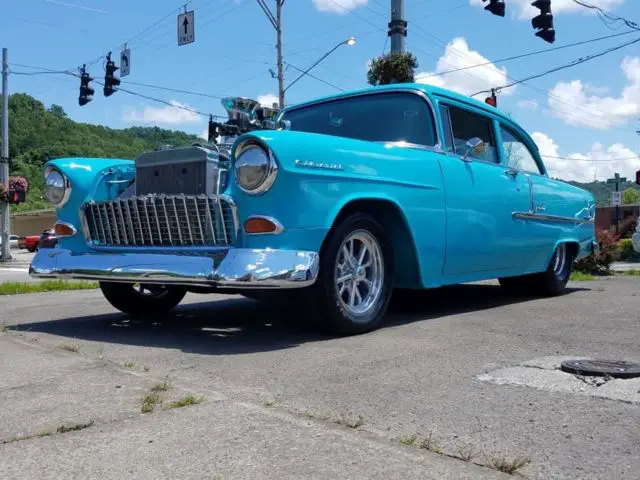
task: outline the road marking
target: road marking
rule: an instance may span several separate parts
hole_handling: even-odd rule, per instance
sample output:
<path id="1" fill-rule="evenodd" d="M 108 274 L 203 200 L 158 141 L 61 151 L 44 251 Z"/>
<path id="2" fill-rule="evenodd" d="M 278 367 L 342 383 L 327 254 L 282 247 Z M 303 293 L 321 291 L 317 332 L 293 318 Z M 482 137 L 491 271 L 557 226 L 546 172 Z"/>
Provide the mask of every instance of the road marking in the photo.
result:
<path id="1" fill-rule="evenodd" d="M 13 272 L 22 272 L 27 273 L 29 272 L 29 268 L 16 268 L 4 267 L 0 267 L 0 273 L 4 271 Z"/>

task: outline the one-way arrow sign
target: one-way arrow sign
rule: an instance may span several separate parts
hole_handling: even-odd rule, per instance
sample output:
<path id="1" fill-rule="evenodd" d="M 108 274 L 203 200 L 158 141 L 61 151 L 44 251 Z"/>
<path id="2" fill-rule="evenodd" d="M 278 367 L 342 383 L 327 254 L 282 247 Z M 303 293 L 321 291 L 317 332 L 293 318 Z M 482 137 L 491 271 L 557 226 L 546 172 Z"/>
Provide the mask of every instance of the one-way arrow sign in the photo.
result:
<path id="1" fill-rule="evenodd" d="M 178 44 L 179 46 L 195 42 L 195 31 L 194 10 L 177 15 L 178 17 L 177 25 L 178 35 Z"/>

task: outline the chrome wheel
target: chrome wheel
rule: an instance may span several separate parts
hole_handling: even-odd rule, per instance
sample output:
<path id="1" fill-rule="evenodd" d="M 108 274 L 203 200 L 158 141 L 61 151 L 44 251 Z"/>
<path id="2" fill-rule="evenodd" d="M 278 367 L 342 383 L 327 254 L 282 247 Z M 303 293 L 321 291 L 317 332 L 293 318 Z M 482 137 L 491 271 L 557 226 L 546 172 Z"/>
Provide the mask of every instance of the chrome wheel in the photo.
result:
<path id="1" fill-rule="evenodd" d="M 339 248 L 334 271 L 334 283 L 338 298 L 345 311 L 357 322 L 358 317 L 364 317 L 375 307 L 380 299 L 383 288 L 385 271 L 382 250 L 376 238 L 366 230 L 356 230 L 346 237 Z"/>
<path id="2" fill-rule="evenodd" d="M 552 260 L 553 270 L 554 274 L 559 278 L 563 278 L 566 273 L 566 268 L 568 257 L 567 252 L 567 248 L 566 244 L 562 244 L 557 247 Z"/>

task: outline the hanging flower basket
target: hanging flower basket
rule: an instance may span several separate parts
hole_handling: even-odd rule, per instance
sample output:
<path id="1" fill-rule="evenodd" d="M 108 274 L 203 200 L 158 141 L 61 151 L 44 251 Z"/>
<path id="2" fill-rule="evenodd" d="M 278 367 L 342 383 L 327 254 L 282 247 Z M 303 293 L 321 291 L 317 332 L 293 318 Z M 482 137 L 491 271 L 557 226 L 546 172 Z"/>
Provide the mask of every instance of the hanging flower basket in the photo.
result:
<path id="1" fill-rule="evenodd" d="M 24 177 L 18 176 L 9 177 L 9 188 L 7 190 L 4 184 L 0 184 L 0 201 L 8 203 L 20 203 L 25 201 L 25 197 L 28 190 L 28 181 Z"/>

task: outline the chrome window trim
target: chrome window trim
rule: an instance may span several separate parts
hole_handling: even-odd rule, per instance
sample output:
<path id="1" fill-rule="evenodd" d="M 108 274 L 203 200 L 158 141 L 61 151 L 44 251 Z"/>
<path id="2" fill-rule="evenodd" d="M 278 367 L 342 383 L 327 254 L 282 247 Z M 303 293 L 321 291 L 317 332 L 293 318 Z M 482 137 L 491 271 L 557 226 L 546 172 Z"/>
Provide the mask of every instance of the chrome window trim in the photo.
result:
<path id="1" fill-rule="evenodd" d="M 243 224 L 243 234 L 249 236 L 272 235 L 279 235 L 284 231 L 284 227 L 278 220 L 273 217 L 265 215 L 253 215 L 246 218 Z M 272 232 L 249 233 L 244 230 L 244 226 L 250 219 L 263 219 L 273 223 L 276 227 L 276 231 Z"/>
<path id="2" fill-rule="evenodd" d="M 236 184 L 240 190 L 249 195 L 260 195 L 268 192 L 275 182 L 278 172 L 278 165 L 271 149 L 261 142 L 254 138 L 249 138 L 238 145 L 233 152 L 234 166 L 233 164 L 234 173 L 234 177 Z M 237 161 L 244 152 L 250 148 L 261 148 L 265 153 L 269 161 L 267 176 L 261 185 L 252 190 L 245 189 L 239 182 L 236 173 Z"/>
<path id="3" fill-rule="evenodd" d="M 433 129 L 436 141 L 434 145 L 412 144 L 421 149 L 439 152 L 443 152 L 442 143 L 437 125 L 437 117 L 433 101 L 425 92 L 417 88 L 400 88 L 396 89 L 387 89 L 374 91 L 356 92 L 352 92 L 345 94 L 339 95 L 329 99 L 322 99 L 314 100 L 285 109 L 280 114 L 277 120 L 278 124 L 285 114 L 300 109 L 344 99 L 375 95 L 380 95 L 396 93 L 408 93 L 416 95 L 422 98 L 428 104 L 433 120 Z M 392 143 L 380 141 L 374 143 Z"/>
<path id="4" fill-rule="evenodd" d="M 533 220 L 555 222 L 565 223 L 584 224 L 594 224 L 594 219 L 585 219 L 561 216 L 552 215 L 546 214 L 541 214 L 529 212 L 515 212 L 511 214 L 515 218 L 526 220 Z"/>

